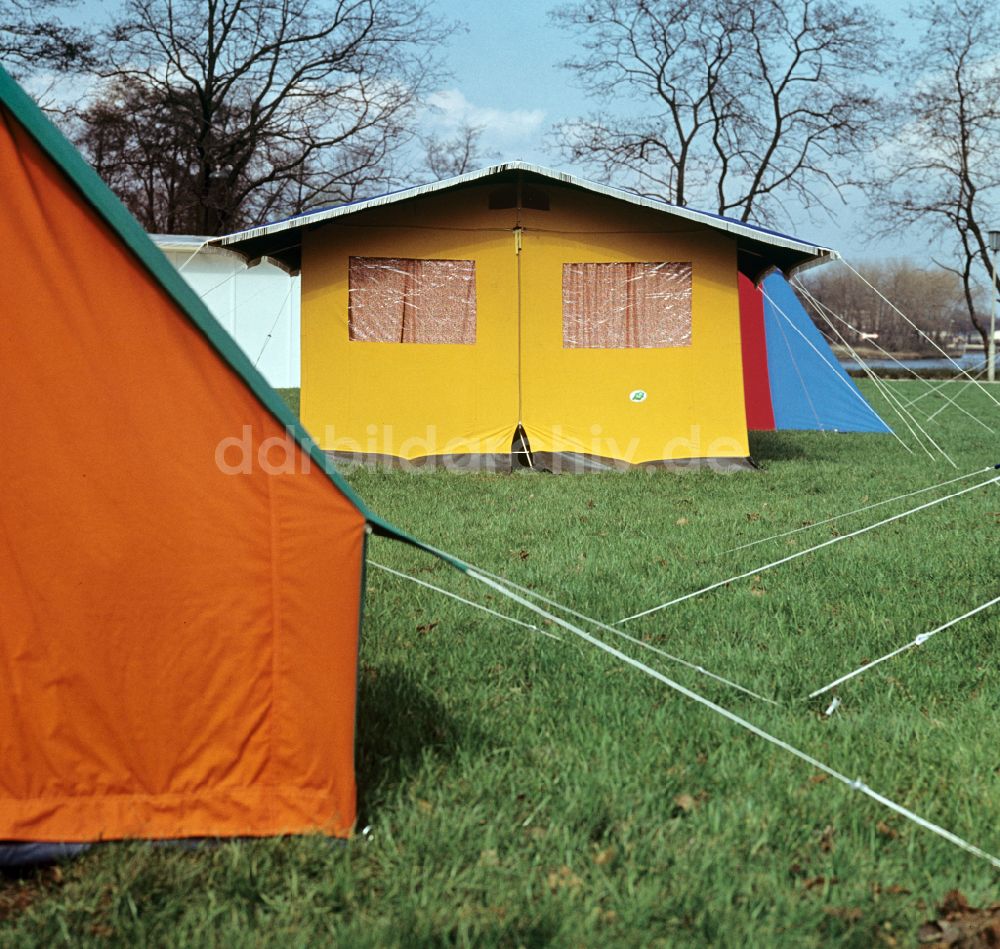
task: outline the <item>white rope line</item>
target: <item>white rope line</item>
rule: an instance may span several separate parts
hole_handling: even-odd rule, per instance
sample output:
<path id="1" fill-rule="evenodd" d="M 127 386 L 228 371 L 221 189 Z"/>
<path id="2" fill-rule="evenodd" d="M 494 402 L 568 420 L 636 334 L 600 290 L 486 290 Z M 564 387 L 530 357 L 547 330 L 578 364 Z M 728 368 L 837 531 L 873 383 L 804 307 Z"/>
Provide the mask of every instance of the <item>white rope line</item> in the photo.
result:
<path id="1" fill-rule="evenodd" d="M 992 470 L 994 466 L 987 466 L 946 481 L 887 499 L 872 503 L 859 508 L 818 521 L 743 544 L 729 549 L 722 553 L 730 553 L 749 548 L 764 543 L 813 529 L 859 513 L 935 490 Z"/>
<path id="2" fill-rule="evenodd" d="M 870 340 L 871 344 L 878 348 L 888 358 L 894 361 L 912 376 L 914 380 L 922 382 L 927 387 L 925 391 L 911 398 L 901 398 L 907 408 L 928 397 L 942 392 L 950 383 L 963 380 L 961 371 L 945 378 L 934 380 L 920 376 L 915 370 L 880 346 L 874 340 Z M 976 377 L 980 375 L 979 370 L 985 370 L 986 360 L 982 359 L 966 369 L 977 370 Z M 840 321 L 850 326 L 846 321 L 837 317 Z M 898 379 L 897 381 L 912 381 L 908 379 Z"/>
<path id="3" fill-rule="evenodd" d="M 447 590 L 400 571 L 394 569 L 368 558 L 367 563 L 371 566 L 424 587 L 499 618 L 561 642 L 561 638 L 543 629 L 513 617 L 506 615 Z"/>
<path id="4" fill-rule="evenodd" d="M 963 391 L 972 384 L 972 380 L 962 380 L 960 376 L 957 374 L 942 381 L 940 385 L 934 390 L 936 394 L 953 382 L 961 382 Z M 988 370 L 988 360 L 983 360 L 968 368 L 975 370 L 973 380 L 981 380 L 982 375 Z M 924 393 L 922 397 L 933 393 Z"/>
<path id="5" fill-rule="evenodd" d="M 834 334 L 841 342 L 860 367 L 875 388 L 889 406 L 901 419 L 920 447 L 926 450 L 905 415 L 913 416 L 908 412 L 904 415 L 905 407 L 895 393 L 890 390 L 884 379 L 879 378 L 857 350 L 848 342 L 846 337 L 831 322 L 825 311 L 827 307 L 814 297 L 805 287 L 797 283 L 796 288 L 813 307 Z"/>
<path id="6" fill-rule="evenodd" d="M 866 402 L 864 397 L 850 379 L 845 379 L 840 372 L 840 367 L 833 364 L 816 347 L 811 339 L 802 332 L 780 306 L 772 300 L 765 289 L 761 286 L 761 292 L 774 309 L 789 326 L 804 339 L 809 347 L 829 368 L 841 384 L 847 386 L 847 390 L 870 412 L 872 407 Z M 902 439 L 896 434 L 897 439 L 902 443 Z"/>
<path id="7" fill-rule="evenodd" d="M 838 257 L 844 266 L 849 270 L 868 287 L 907 323 L 929 342 L 957 369 L 964 375 L 972 379 L 968 372 L 955 361 L 941 346 L 922 330 L 859 272 L 848 263 L 843 257 Z M 1000 402 L 981 383 L 977 383 L 980 389 L 1000 408 Z"/>
<path id="8" fill-rule="evenodd" d="M 771 303 L 780 316 L 787 321 L 792 328 L 798 333 L 820 358 L 834 373 L 837 379 L 848 388 L 852 395 L 856 398 L 870 411 L 870 406 L 853 383 L 849 379 L 845 379 L 816 346 L 794 324 L 781 308 L 777 306 L 762 288 L 762 293 Z M 889 429 L 893 435 L 908 452 L 913 452 L 893 429 Z M 926 452 L 926 447 L 922 446 Z"/>
<path id="9" fill-rule="evenodd" d="M 828 317 L 821 313 L 826 323 L 848 349 L 856 360 L 864 367 L 866 372 L 889 404 L 901 415 L 909 418 L 924 437 L 957 469 L 957 465 L 935 441 L 920 423 L 916 416 L 897 394 L 892 390 L 887 381 L 879 379 L 875 373 L 867 366 L 861 357 Z"/>
<path id="10" fill-rule="evenodd" d="M 611 633 L 635 645 L 657 654 L 667 659 L 763 702 L 775 705 L 781 704 L 773 699 L 757 693 L 735 682 L 713 672 L 700 665 L 671 654 L 660 648 L 630 635 L 615 627 L 590 617 L 526 587 L 520 585 L 507 578 L 470 564 L 474 570 L 564 613 L 598 628 Z"/>
<path id="11" fill-rule="evenodd" d="M 822 318 L 828 327 L 847 349 L 849 353 L 862 369 L 875 388 L 898 414 L 907 408 L 900 398 L 891 393 L 885 380 L 880 379 L 859 353 L 819 307 L 816 307 L 816 311 Z"/>
<path id="12" fill-rule="evenodd" d="M 960 373 L 953 376 L 940 380 L 936 386 L 932 384 L 928 391 L 922 393 L 913 398 L 906 401 L 907 407 L 915 404 L 932 395 L 939 394 L 953 382 L 961 381 Z M 986 360 L 974 364 L 970 369 L 975 370 L 975 377 L 979 378 L 986 369 Z M 969 382 L 965 380 L 962 385 L 968 386 Z"/>
<path id="13" fill-rule="evenodd" d="M 852 671 L 836 679 L 825 686 L 810 693 L 809 698 L 813 698 L 818 696 L 886 661 L 911 649 L 922 645 L 934 635 L 995 605 L 1000 602 L 1000 595 L 992 600 L 973 609 L 960 616 L 945 623 L 934 629 L 919 635 L 913 640 L 883 656 L 867 663 Z"/>
<path id="14" fill-rule="evenodd" d="M 617 621 L 620 624 L 651 614 L 742 579 L 754 576 L 801 557 L 837 543 L 847 540 L 908 516 L 992 484 L 1000 483 L 1000 476 L 995 476 L 982 482 L 951 494 L 934 499 L 916 507 L 843 535 L 836 536 L 814 546 L 792 554 L 763 566 L 714 583 Z"/>
<path id="15" fill-rule="evenodd" d="M 895 395 L 883 381 L 880 385 L 876 383 L 876 388 L 880 391 L 888 404 L 895 409 L 912 433 L 913 429 L 909 421 L 932 444 L 953 467 L 957 469 L 958 465 L 934 441 L 917 420 L 915 416 L 906 409 Z M 931 458 L 935 460 L 933 455 L 920 441 L 919 435 L 913 435 Z"/>
<path id="16" fill-rule="evenodd" d="M 289 285 L 284 298 L 279 308 L 276 316 L 254 363 L 254 367 L 256 368 L 266 349 L 273 336 L 275 330 L 290 299 L 292 290 L 292 282 L 289 277 Z"/>
<path id="17" fill-rule="evenodd" d="M 893 402 L 892 398 L 880 386 L 878 382 L 875 382 L 875 387 L 883 396 L 891 409 L 893 409 L 900 418 L 914 440 L 929 458 L 933 460 L 934 456 L 927 447 L 921 440 L 919 435 L 914 431 L 913 427 L 907 419 Z M 905 443 L 898 433 L 894 429 L 890 429 L 893 435 L 896 439 L 911 455 L 914 454 L 913 450 Z M 860 359 L 855 352 L 855 358 Z M 851 390 L 855 391 L 852 383 Z M 838 376 L 843 382 L 843 377 Z M 868 407 L 867 401 L 864 406 Z M 860 365 L 864 366 L 863 361 Z"/>
<path id="18" fill-rule="evenodd" d="M 186 267 L 204 248 L 213 238 L 209 237 L 203 240 L 190 255 L 177 269 L 180 274 Z"/>
<path id="19" fill-rule="evenodd" d="M 622 662 L 629 665 L 767 742 L 793 755 L 852 789 L 865 795 L 908 820 L 948 841 L 961 849 L 985 860 L 1000 870 L 1000 859 L 972 844 L 950 831 L 930 821 L 872 789 L 860 779 L 852 779 L 785 741 L 772 735 L 756 725 L 701 695 L 675 682 L 664 675 L 563 619 L 550 613 L 531 601 L 484 575 L 470 570 L 468 575 L 563 628 Z"/>
<path id="20" fill-rule="evenodd" d="M 868 341 L 887 358 L 907 372 L 916 380 L 928 387 L 928 391 L 919 396 L 915 401 L 937 391 L 930 381 L 920 376 L 917 372 L 900 360 L 874 340 Z M 862 332 L 852 324 L 816 298 L 800 282 L 795 281 L 794 286 L 804 294 L 814 306 L 842 324 L 860 336 Z M 992 433 L 996 434 L 995 430 L 972 413 L 960 406 L 956 406 L 968 416 Z M 969 374 L 959 366 L 959 372 L 955 378 Z"/>
<path id="21" fill-rule="evenodd" d="M 907 404 L 907 408 L 916 402 L 939 391 L 940 387 L 934 387 L 930 380 L 922 377 L 894 355 L 874 341 L 870 341 L 884 356 L 912 375 L 915 380 L 921 382 L 929 389 Z M 856 327 L 823 304 L 815 301 L 818 307 L 822 307 L 828 315 L 856 333 L 861 333 Z M 961 406 L 956 405 L 963 413 L 992 434 L 996 434 L 996 430 L 973 413 Z M 964 370 L 951 379 L 945 380 L 944 385 L 950 382 L 959 381 Z M 888 382 L 883 380 L 883 385 L 888 387 Z M 966 381 L 966 386 L 970 383 Z"/>
<path id="22" fill-rule="evenodd" d="M 248 272 L 250 268 L 244 264 L 241 269 L 236 270 L 220 281 L 202 292 L 196 292 L 200 299 L 204 300 L 210 294 L 241 274 Z M 185 268 L 204 248 L 214 238 L 210 237 L 200 243 L 193 253 L 177 268 L 177 272 L 181 273 Z M 289 289 L 285 303 L 290 295 L 291 289 Z M 265 347 L 270 337 L 270 333 L 265 341 Z M 277 324 L 276 319 L 273 327 L 271 333 Z M 263 353 L 263 349 L 258 357 L 258 361 Z M 283 301 L 282 310 L 285 304 Z"/>
<path id="23" fill-rule="evenodd" d="M 839 362 L 831 363 L 820 350 L 813 346 L 806 336 L 799 331 L 800 336 L 812 346 L 813 350 L 831 369 L 843 383 L 844 379 L 841 375 Z M 802 294 L 806 301 L 811 303 L 819 310 L 817 302 L 803 285 L 797 282 L 790 284 L 796 292 Z M 767 293 L 762 286 L 761 291 L 779 314 L 795 328 L 794 323 L 788 315 Z M 851 352 L 865 371 L 867 371 L 867 367 L 857 354 Z"/>
<path id="24" fill-rule="evenodd" d="M 956 401 L 964 393 L 971 383 L 970 381 L 965 381 L 962 385 L 961 389 L 953 396 L 949 397 L 945 396 L 945 403 L 927 417 L 929 422 L 937 417 L 940 413 L 950 406 L 961 408 Z M 985 366 L 974 375 L 973 379 L 977 379 L 987 372 L 987 367 Z M 989 429 L 992 433 L 995 430 Z"/>
<path id="25" fill-rule="evenodd" d="M 818 429 L 826 433 L 827 429 L 820 419 L 810 393 L 810 389 L 803 378 L 794 356 L 793 351 L 786 332 L 782 324 L 778 320 L 777 325 L 782 337 L 790 361 L 798 378 L 807 403 L 813 415 Z M 760 289 L 763 296 L 767 298 L 787 321 L 787 317 L 773 302 L 761 285 Z"/>
<path id="26" fill-rule="evenodd" d="M 931 453 L 922 443 L 918 435 L 914 432 L 913 425 L 934 445 L 933 439 L 921 428 L 915 417 L 895 394 L 890 389 L 886 382 L 878 377 L 818 305 L 815 299 L 810 298 L 818 313 L 829 328 L 847 349 L 851 356 L 857 361 L 872 383 L 888 404 L 902 420 L 904 424 L 929 457 L 933 457 Z M 947 458 L 942 449 L 937 449 Z M 952 461 L 953 467 L 958 467 Z"/>
<path id="27" fill-rule="evenodd" d="M 293 286 L 289 277 L 289 285 L 282 303 L 260 350 L 252 365 L 256 368 L 272 338 L 275 330 L 290 299 Z M 209 295 L 240 275 L 248 272 L 251 268 L 243 266 L 243 269 L 235 271 L 211 287 L 197 294 L 204 301 Z M 265 292 L 261 287 L 250 301 L 244 303 L 252 303 Z"/>
<path id="28" fill-rule="evenodd" d="M 884 381 L 879 379 L 821 310 L 816 310 L 824 320 L 826 324 L 847 347 L 850 353 L 861 366 L 877 391 L 881 395 L 892 410 L 896 413 L 915 440 L 928 456 L 933 458 L 932 454 L 923 443 L 911 424 L 911 419 L 915 422 L 912 415 L 902 407 L 901 400 L 897 399 L 889 390 Z"/>
<path id="29" fill-rule="evenodd" d="M 232 273 L 216 284 L 204 291 L 197 294 L 203 301 L 210 294 L 238 276 L 239 275 L 247 272 L 249 268 L 245 267 L 241 270 L 237 270 Z"/>

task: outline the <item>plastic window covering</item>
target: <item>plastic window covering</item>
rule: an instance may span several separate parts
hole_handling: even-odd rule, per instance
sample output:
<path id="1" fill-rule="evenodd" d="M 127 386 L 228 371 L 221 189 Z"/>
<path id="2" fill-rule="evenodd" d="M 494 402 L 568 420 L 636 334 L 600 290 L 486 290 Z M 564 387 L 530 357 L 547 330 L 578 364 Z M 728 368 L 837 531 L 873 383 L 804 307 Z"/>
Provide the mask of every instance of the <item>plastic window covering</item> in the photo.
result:
<path id="1" fill-rule="evenodd" d="M 349 263 L 349 338 L 354 341 L 472 345 L 476 340 L 476 297 L 475 262 L 471 260 L 432 260 L 393 258 L 351 257 Z"/>
<path id="2" fill-rule="evenodd" d="M 692 294 L 692 267 L 690 262 L 625 262 L 621 263 L 568 263 L 563 265 L 563 348 L 652 348 L 691 346 Z"/>

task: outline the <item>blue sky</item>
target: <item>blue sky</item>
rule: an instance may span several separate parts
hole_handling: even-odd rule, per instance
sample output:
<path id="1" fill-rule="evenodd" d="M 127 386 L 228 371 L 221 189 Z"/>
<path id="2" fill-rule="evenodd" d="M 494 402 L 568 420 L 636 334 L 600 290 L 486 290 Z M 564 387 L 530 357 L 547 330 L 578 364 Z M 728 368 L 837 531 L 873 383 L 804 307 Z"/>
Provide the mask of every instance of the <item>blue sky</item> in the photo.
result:
<path id="1" fill-rule="evenodd" d="M 550 23 L 549 12 L 563 0 L 437 0 L 436 9 L 445 16 L 464 21 L 469 32 L 456 36 L 445 49 L 445 59 L 453 77 L 440 101 L 449 116 L 465 115 L 471 122 L 491 128 L 483 140 L 489 152 L 503 158 L 527 160 L 586 175 L 586 169 L 569 167 L 553 148 L 548 133 L 555 122 L 591 111 L 595 106 L 574 85 L 571 76 L 558 65 L 574 53 L 573 39 Z M 861 194 L 854 194 L 834 220 L 801 210 L 779 225 L 781 229 L 839 248 L 849 260 L 877 256 L 920 255 L 925 249 L 918 235 L 895 236 L 891 242 L 876 242 L 864 234 L 867 205 Z M 898 23 L 898 35 L 910 38 L 905 11 L 909 0 L 889 0 L 877 4 L 881 12 Z"/>
<path id="2" fill-rule="evenodd" d="M 437 110 L 426 118 L 431 127 L 445 135 L 463 119 L 486 128 L 482 143 L 488 159 L 521 159 L 586 175 L 586 169 L 569 167 L 553 147 L 549 133 L 556 122 L 586 113 L 595 106 L 573 84 L 571 77 L 558 64 L 574 54 L 572 37 L 552 25 L 548 13 L 562 2 L 555 0 L 436 0 L 434 10 L 445 18 L 463 22 L 465 28 L 445 43 L 439 52 L 450 75 L 434 98 Z M 906 254 L 917 256 L 925 250 L 917 235 L 895 236 L 891 243 L 876 243 L 865 235 L 866 202 L 856 193 L 849 206 L 838 212 L 836 220 L 809 214 L 806 209 L 790 210 L 788 220 L 780 222 L 780 229 L 839 248 L 849 259 Z M 878 5 L 882 12 L 900 24 L 900 35 L 907 35 L 906 0 L 889 0 Z M 115 5 L 111 0 L 84 0 L 76 15 L 90 19 L 100 18 Z"/>

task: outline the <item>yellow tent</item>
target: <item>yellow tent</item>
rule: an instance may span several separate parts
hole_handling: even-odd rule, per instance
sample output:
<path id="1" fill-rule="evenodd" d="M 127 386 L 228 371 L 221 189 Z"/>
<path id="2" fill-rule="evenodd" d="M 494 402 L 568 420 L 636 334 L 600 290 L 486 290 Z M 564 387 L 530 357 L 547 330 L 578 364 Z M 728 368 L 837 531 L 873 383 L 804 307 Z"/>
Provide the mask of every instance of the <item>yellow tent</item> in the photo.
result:
<path id="1" fill-rule="evenodd" d="M 458 466 L 509 468 L 516 456 L 555 470 L 702 461 L 738 466 L 749 455 L 742 375 L 738 273 L 758 279 L 775 266 L 786 271 L 832 253 L 822 247 L 707 213 L 678 208 L 522 163 L 511 163 L 355 204 L 320 211 L 222 238 L 218 242 L 254 260 L 265 255 L 302 274 L 302 420 L 323 449 L 347 458 L 448 462 Z"/>

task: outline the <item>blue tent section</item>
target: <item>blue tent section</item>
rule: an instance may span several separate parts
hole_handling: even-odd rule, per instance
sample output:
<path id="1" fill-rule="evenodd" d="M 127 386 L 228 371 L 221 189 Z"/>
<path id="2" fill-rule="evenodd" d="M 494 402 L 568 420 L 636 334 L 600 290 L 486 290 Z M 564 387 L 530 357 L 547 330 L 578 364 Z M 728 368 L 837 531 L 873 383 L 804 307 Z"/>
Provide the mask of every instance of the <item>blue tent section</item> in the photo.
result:
<path id="1" fill-rule="evenodd" d="M 772 273 L 762 282 L 763 304 L 769 381 L 776 430 L 809 430 L 887 433 L 891 430 L 869 405 L 849 375 L 840 365 L 823 336 L 814 325 L 791 287 L 780 273 Z"/>

